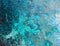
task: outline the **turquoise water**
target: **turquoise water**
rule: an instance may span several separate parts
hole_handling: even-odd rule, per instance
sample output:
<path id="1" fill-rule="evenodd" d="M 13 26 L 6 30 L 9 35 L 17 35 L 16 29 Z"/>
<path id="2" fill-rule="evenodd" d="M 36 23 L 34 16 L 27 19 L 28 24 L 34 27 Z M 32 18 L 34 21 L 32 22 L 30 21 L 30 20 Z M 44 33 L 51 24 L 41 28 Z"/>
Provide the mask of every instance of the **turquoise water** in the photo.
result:
<path id="1" fill-rule="evenodd" d="M 56 1 L 52 0 L 47 1 L 49 0 L 9 0 L 11 1 L 7 0 L 6 1 L 4 0 L 3 1 L 1 0 L 0 3 L 1 4 L 0 9 L 1 7 L 0 12 L 1 12 L 0 17 L 3 18 L 3 15 L 5 19 L 3 20 L 5 21 L 1 21 L 0 19 L 0 26 L 1 24 L 0 28 L 1 28 L 0 34 L 4 36 L 5 39 L 7 44 L 5 45 L 10 46 L 60 46 L 59 41 L 60 43 L 60 37 L 59 39 L 60 33 L 58 32 L 60 32 L 59 28 L 58 24 L 59 26 L 58 22 L 59 24 L 58 17 L 57 19 L 56 15 L 57 17 L 60 10 L 59 3 L 60 5 L 59 1 L 60 2 L 59 0 L 54 0 Z M 7 45 L 8 44 L 10 45 Z"/>

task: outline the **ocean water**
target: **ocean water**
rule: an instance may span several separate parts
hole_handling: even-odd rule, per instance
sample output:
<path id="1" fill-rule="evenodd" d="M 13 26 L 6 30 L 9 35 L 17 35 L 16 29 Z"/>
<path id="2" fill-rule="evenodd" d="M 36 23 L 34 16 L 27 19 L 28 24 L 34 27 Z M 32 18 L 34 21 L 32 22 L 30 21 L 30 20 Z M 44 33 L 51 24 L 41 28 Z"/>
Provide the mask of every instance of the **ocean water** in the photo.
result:
<path id="1" fill-rule="evenodd" d="M 60 46 L 60 5 L 59 7 L 60 3 L 60 0 L 0 0 L 0 46 Z"/>

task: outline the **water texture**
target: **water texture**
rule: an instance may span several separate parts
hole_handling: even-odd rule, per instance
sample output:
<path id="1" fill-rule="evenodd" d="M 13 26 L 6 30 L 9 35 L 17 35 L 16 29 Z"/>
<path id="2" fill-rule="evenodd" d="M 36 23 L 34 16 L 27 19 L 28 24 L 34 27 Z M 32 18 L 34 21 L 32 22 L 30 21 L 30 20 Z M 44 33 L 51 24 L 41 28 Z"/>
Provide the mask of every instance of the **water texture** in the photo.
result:
<path id="1" fill-rule="evenodd" d="M 0 0 L 0 46 L 60 46 L 60 5 L 59 7 L 60 3 L 60 0 Z"/>

